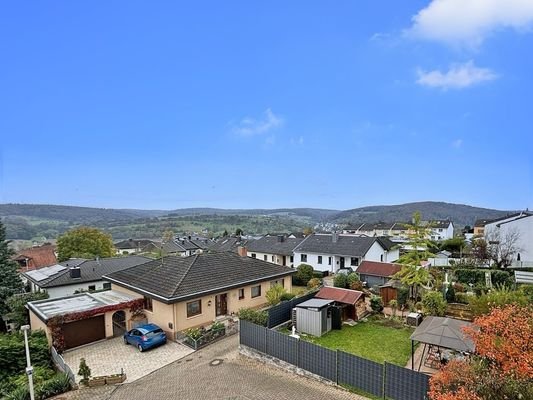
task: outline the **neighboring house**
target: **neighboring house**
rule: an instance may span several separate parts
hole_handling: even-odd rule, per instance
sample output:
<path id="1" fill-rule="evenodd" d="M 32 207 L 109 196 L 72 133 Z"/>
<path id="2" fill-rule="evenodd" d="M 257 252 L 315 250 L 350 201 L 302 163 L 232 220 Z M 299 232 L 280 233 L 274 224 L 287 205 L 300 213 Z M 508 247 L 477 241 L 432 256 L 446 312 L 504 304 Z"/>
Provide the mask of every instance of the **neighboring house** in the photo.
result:
<path id="1" fill-rule="evenodd" d="M 145 248 L 150 245 L 160 246 L 160 242 L 155 240 L 147 239 L 133 239 L 129 239 L 120 241 L 115 243 L 114 245 L 116 249 L 117 254 L 124 255 L 141 253 L 146 251 Z"/>
<path id="2" fill-rule="evenodd" d="M 332 233 L 334 234 L 314 234 L 307 237 L 294 249 L 294 265 L 297 266 L 303 263 L 311 265 L 316 271 L 327 271 L 335 274 L 339 269 L 351 267 L 355 269 L 363 260 L 387 262 L 391 262 L 396 261 L 399 257 L 399 250 L 396 244 L 386 237 L 369 237 Z"/>
<path id="3" fill-rule="evenodd" d="M 246 248 L 248 256 L 280 265 L 285 266 L 294 267 L 294 260 L 293 255 L 294 249 L 305 239 L 299 238 L 293 238 L 282 235 L 276 236 L 265 236 L 248 244 Z"/>
<path id="4" fill-rule="evenodd" d="M 453 222 L 449 220 L 433 220 L 431 221 L 422 221 L 420 225 L 427 227 L 429 226 L 430 231 L 430 235 L 429 239 L 436 241 L 440 241 L 450 239 L 454 237 L 454 229 Z"/>
<path id="5" fill-rule="evenodd" d="M 223 251 L 238 252 L 239 247 L 246 247 L 248 243 L 250 243 L 254 240 L 239 236 L 226 236 L 228 237 L 223 237 L 215 241 L 214 244 L 210 247 L 209 251 Z"/>
<path id="6" fill-rule="evenodd" d="M 92 260 L 80 259 L 71 259 L 56 265 L 26 272 L 22 274 L 29 282 L 32 292 L 41 291 L 46 291 L 50 298 L 58 298 L 71 295 L 83 291 L 94 291 L 112 288 L 110 282 L 103 279 L 103 275 L 135 266 L 150 261 L 150 258 L 139 256 L 104 258 Z"/>
<path id="7" fill-rule="evenodd" d="M 206 252 L 188 257 L 170 256 L 107 275 L 103 278 L 111 282 L 113 290 L 126 292 L 133 295 L 142 294 L 145 300 L 144 311 L 148 321 L 156 324 L 166 331 L 170 338 L 174 338 L 181 332 L 189 328 L 205 326 L 236 313 L 242 308 L 258 308 L 267 304 L 266 293 L 273 285 L 278 284 L 290 292 L 292 285 L 291 276 L 295 271 L 289 268 L 280 266 L 260 260 L 241 256 L 232 252 Z"/>
<path id="8" fill-rule="evenodd" d="M 344 232 L 372 237 L 386 236 L 394 240 L 404 240 L 408 238 L 409 231 L 408 227 L 409 223 L 405 222 L 394 222 L 390 223 L 384 222 L 374 223 L 352 224 L 345 229 Z M 431 221 L 422 221 L 421 226 L 430 226 L 430 234 L 428 235 L 428 239 L 435 240 L 445 240 L 453 237 L 454 231 L 453 223 L 448 220 L 435 220 Z"/>
<path id="9" fill-rule="evenodd" d="M 533 266 L 533 213 L 525 212 L 502 219 L 490 222 L 485 225 L 485 236 L 489 241 L 497 239 L 501 242 L 508 241 L 514 235 L 516 242 L 514 245 L 517 250 L 513 257 L 513 266 Z"/>
<path id="10" fill-rule="evenodd" d="M 49 345 L 53 344 L 53 336 L 59 333 L 63 340 L 65 350 L 103 339 L 122 335 L 126 330 L 131 328 L 131 310 L 134 305 L 142 303 L 142 296 L 123 293 L 110 290 L 96 293 L 85 293 L 57 299 L 48 299 L 30 302 L 28 304 L 31 330 L 43 330 L 46 334 Z M 58 325 L 54 325 L 54 317 L 62 316 Z M 112 354 L 102 354 L 102 357 L 112 357 Z"/>
<path id="11" fill-rule="evenodd" d="M 56 251 L 56 245 L 45 245 L 24 249 L 17 252 L 12 259 L 18 263 L 20 272 L 24 272 L 57 264 Z"/>
<path id="12" fill-rule="evenodd" d="M 355 271 L 359 274 L 361 282 L 366 282 L 367 287 L 375 287 L 383 285 L 387 283 L 391 279 L 393 275 L 400 271 L 401 265 L 392 263 L 380 262 L 364 260 Z"/>
<path id="13" fill-rule="evenodd" d="M 178 237 L 168 242 L 153 244 L 151 244 L 145 247 L 145 251 L 152 252 L 157 252 L 161 251 L 167 255 L 179 255 L 184 257 L 200 253 L 211 248 L 216 243 L 209 239 L 189 236 L 187 237 Z"/>

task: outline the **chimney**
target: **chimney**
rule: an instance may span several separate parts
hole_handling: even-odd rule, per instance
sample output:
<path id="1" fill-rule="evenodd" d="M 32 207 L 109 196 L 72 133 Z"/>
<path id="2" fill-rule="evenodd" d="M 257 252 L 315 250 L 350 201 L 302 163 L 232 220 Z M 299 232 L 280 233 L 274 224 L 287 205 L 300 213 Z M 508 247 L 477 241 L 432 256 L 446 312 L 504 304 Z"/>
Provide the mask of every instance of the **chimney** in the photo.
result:
<path id="1" fill-rule="evenodd" d="M 277 242 L 281 242 L 280 243 L 284 242 L 285 237 L 283 236 L 285 235 L 278 235 L 277 238 Z"/>
<path id="2" fill-rule="evenodd" d="M 242 257 L 247 257 L 247 251 L 246 247 L 242 246 L 238 246 L 237 249 L 237 253 Z"/>
<path id="3" fill-rule="evenodd" d="M 338 238 L 338 234 L 337 232 L 333 232 L 332 235 L 332 242 L 335 243 L 337 242 Z"/>
<path id="4" fill-rule="evenodd" d="M 78 267 L 72 267 L 69 269 L 70 275 L 70 277 L 74 279 L 78 279 L 81 278 L 81 269 Z"/>

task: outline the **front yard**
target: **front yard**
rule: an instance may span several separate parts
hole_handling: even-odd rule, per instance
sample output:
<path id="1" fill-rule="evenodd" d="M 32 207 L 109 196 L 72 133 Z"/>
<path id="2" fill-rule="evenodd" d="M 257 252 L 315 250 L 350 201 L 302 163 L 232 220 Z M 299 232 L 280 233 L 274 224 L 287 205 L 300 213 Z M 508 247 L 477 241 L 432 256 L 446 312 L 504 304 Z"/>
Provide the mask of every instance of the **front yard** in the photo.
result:
<path id="1" fill-rule="evenodd" d="M 316 344 L 335 350 L 337 349 L 363 357 L 381 363 L 385 361 L 404 367 L 407 363 L 411 354 L 411 347 L 410 336 L 414 330 L 405 326 L 398 322 L 385 319 L 381 317 L 369 317 L 366 322 L 360 322 L 354 326 L 343 325 L 342 330 L 333 330 L 329 332 L 321 337 L 303 336 L 301 338 Z"/>

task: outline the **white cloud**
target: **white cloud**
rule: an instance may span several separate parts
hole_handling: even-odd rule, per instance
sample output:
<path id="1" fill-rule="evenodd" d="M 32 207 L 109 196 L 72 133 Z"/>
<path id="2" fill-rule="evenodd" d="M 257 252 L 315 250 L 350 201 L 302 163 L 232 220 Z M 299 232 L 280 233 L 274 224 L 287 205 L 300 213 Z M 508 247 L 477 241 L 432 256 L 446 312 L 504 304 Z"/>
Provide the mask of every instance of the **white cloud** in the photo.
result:
<path id="1" fill-rule="evenodd" d="M 479 46 L 488 35 L 494 31 L 509 28 L 521 31 L 530 29 L 533 25 L 533 0 L 433 0 L 427 7 L 421 10 L 412 18 L 413 24 L 406 34 L 420 38 L 454 44 L 465 45 L 471 47 Z"/>
<path id="2" fill-rule="evenodd" d="M 456 148 L 457 149 L 461 148 L 463 143 L 463 140 L 461 139 L 457 139 L 455 140 L 451 143 L 452 147 Z"/>
<path id="3" fill-rule="evenodd" d="M 498 76 L 494 72 L 489 69 L 476 67 L 472 61 L 469 61 L 463 64 L 455 64 L 450 67 L 448 71 L 442 73 L 440 70 L 426 71 L 419 69 L 417 72 L 418 76 L 417 83 L 420 85 L 435 88 L 440 88 L 445 90 L 450 89 L 459 89 L 466 88 L 483 82 L 495 80 Z"/>
<path id="4" fill-rule="evenodd" d="M 283 118 L 274 114 L 270 108 L 265 111 L 262 119 L 255 119 L 250 117 L 246 117 L 242 119 L 239 123 L 233 126 L 232 131 L 237 134 L 241 136 L 251 136 L 260 135 L 266 133 L 283 125 Z"/>

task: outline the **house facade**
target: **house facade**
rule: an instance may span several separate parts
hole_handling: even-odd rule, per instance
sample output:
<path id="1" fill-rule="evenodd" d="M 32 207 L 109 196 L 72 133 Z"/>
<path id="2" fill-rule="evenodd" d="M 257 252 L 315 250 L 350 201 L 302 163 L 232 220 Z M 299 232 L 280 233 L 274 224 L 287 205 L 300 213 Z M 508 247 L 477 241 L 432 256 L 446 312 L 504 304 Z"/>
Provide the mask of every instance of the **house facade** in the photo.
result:
<path id="1" fill-rule="evenodd" d="M 362 261 L 367 260 L 374 261 L 389 262 L 396 261 L 399 257 L 399 250 L 395 244 L 387 238 L 381 237 L 369 237 L 334 233 L 332 234 L 314 234 L 307 237 L 294 249 L 294 265 L 297 266 L 303 263 L 311 265 L 315 270 L 320 271 L 334 273 L 341 269 L 350 267 L 354 269 L 358 267 Z"/>
<path id="2" fill-rule="evenodd" d="M 152 260 L 142 256 L 128 256 L 124 257 L 103 258 L 94 260 L 80 259 L 73 259 L 48 267 L 22 273 L 22 275 L 29 283 L 30 288 L 32 292 L 46 291 L 50 298 L 60 298 L 82 292 L 106 290 L 111 288 L 111 283 L 102 278 L 103 275 L 109 273 L 132 267 Z"/>
<path id="3" fill-rule="evenodd" d="M 513 266 L 521 266 L 528 267 L 533 266 L 533 214 L 528 212 L 524 212 L 517 215 L 485 224 L 485 236 L 489 242 L 492 240 L 507 241 L 514 237 L 516 252 L 513 257 Z"/>
<path id="4" fill-rule="evenodd" d="M 294 267 L 294 249 L 305 239 L 281 235 L 276 236 L 265 236 L 249 243 L 246 248 L 248 256 L 254 258 L 284 266 Z"/>
<path id="5" fill-rule="evenodd" d="M 144 299 L 144 313 L 148 321 L 156 324 L 166 331 L 170 338 L 175 338 L 185 330 L 194 327 L 206 326 L 235 314 L 242 308 L 258 308 L 267 304 L 266 293 L 275 284 L 281 285 L 289 292 L 292 287 L 291 275 L 296 271 L 286 267 L 230 252 L 213 252 L 199 254 L 188 257 L 170 256 L 105 276 L 112 284 L 112 289 L 132 295 L 142 295 Z"/>

